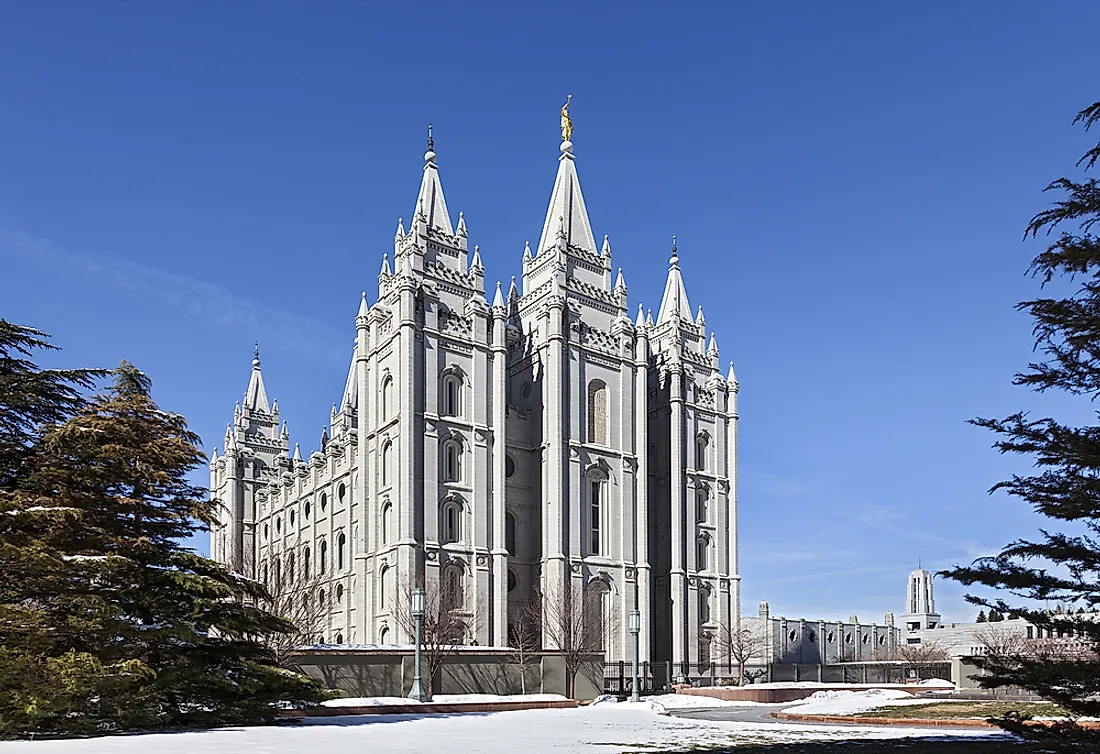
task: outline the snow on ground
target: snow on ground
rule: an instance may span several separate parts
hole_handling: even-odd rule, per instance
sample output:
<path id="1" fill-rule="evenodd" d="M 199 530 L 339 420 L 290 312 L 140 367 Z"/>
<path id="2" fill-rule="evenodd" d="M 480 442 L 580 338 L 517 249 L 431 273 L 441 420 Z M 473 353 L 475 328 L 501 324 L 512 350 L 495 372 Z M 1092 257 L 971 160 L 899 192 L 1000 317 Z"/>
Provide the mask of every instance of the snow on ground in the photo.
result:
<path id="1" fill-rule="evenodd" d="M 598 704 L 582 708 L 440 715 L 370 715 L 308 719 L 297 725 L 227 728 L 204 732 L 121 736 L 73 740 L 0 743 L 0 754 L 149 754 L 306 754 L 324 750 L 364 752 L 380 751 L 389 754 L 420 754 L 434 749 L 454 754 L 511 754 L 520 746 L 526 754 L 616 754 L 625 750 L 680 751 L 693 747 L 712 748 L 751 743 L 792 743 L 815 740 L 885 739 L 918 736 L 944 736 L 943 732 L 899 727 L 881 728 L 703 721 L 657 715 L 638 704 Z M 952 731 L 952 738 L 991 734 L 985 731 Z"/>
<path id="2" fill-rule="evenodd" d="M 448 695 L 436 694 L 431 701 L 435 703 L 478 703 L 508 701 L 560 701 L 568 699 L 562 695 L 552 694 L 502 695 L 480 694 Z M 324 702 L 324 706 L 333 707 L 380 706 L 402 704 L 421 704 L 418 701 L 402 697 L 349 697 L 329 700 Z"/>
<path id="3" fill-rule="evenodd" d="M 876 688 L 862 691 L 830 690 L 816 692 L 810 697 L 784 709 L 785 712 L 810 715 L 851 715 L 886 706 L 903 706 L 927 704 L 936 701 L 950 701 L 941 699 L 918 698 L 906 692 L 888 688 L 880 689 Z"/>

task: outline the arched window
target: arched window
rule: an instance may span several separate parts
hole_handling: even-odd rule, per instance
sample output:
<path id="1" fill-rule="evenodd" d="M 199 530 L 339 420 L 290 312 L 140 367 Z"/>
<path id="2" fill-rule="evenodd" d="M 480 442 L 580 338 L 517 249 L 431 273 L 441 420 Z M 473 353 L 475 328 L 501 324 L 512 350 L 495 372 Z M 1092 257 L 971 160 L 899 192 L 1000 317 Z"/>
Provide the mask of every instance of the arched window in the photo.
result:
<path id="1" fill-rule="evenodd" d="M 327 541 L 321 540 L 319 547 L 319 572 L 322 576 L 326 574 L 327 556 Z"/>
<path id="2" fill-rule="evenodd" d="M 381 388 L 380 414 L 383 421 L 387 420 L 392 417 L 393 409 L 393 381 L 391 377 L 387 375 L 383 380 Z"/>
<path id="3" fill-rule="evenodd" d="M 344 592 L 344 588 L 342 584 L 338 584 L 335 588 L 335 600 L 337 603 L 341 603 L 343 598 Z"/>
<path id="4" fill-rule="evenodd" d="M 710 537 L 706 534 L 701 534 L 697 540 L 696 563 L 696 570 L 701 571 L 708 570 L 709 566 L 708 560 L 710 543 Z"/>
<path id="5" fill-rule="evenodd" d="M 711 623 L 711 590 L 705 585 L 698 590 L 698 620 L 700 625 Z"/>
<path id="6" fill-rule="evenodd" d="M 505 540 L 506 550 L 510 556 L 515 556 L 516 552 L 516 522 L 513 513 L 506 513 L 505 520 Z"/>
<path id="7" fill-rule="evenodd" d="M 336 635 L 335 640 L 335 644 L 343 644 L 343 637 L 342 633 L 338 632 Z"/>
<path id="8" fill-rule="evenodd" d="M 296 571 L 296 564 L 294 552 L 288 553 L 287 564 L 287 571 L 290 582 L 293 582 L 297 576 Z"/>
<path id="9" fill-rule="evenodd" d="M 443 444 L 442 463 L 443 467 L 443 480 L 447 482 L 456 482 L 461 480 L 462 464 L 462 446 L 459 440 L 452 438 L 447 440 Z"/>
<path id="10" fill-rule="evenodd" d="M 342 571 L 345 567 L 345 560 L 346 538 L 345 534 L 342 531 L 337 538 L 337 569 Z"/>
<path id="11" fill-rule="evenodd" d="M 345 503 L 346 493 L 346 488 L 345 484 L 341 483 L 338 487 L 337 494 L 338 498 L 338 502 L 341 506 Z"/>
<path id="12" fill-rule="evenodd" d="M 464 570 L 461 564 L 452 562 L 444 568 L 440 599 L 440 604 L 444 611 L 461 610 L 465 605 L 464 582 Z"/>
<path id="13" fill-rule="evenodd" d="M 380 629 L 378 641 L 379 645 L 384 645 L 388 644 L 389 638 L 389 631 L 388 627 L 384 626 Z"/>
<path id="14" fill-rule="evenodd" d="M 388 566 L 384 566 L 379 573 L 379 601 L 380 609 L 385 609 L 389 607 L 390 603 L 390 570 Z"/>
<path id="15" fill-rule="evenodd" d="M 387 501 L 383 506 L 381 513 L 381 527 L 380 525 L 381 544 L 388 544 L 392 535 L 392 505 Z"/>
<path id="16" fill-rule="evenodd" d="M 602 471 L 596 470 L 589 473 L 587 480 L 588 494 L 587 517 L 588 539 L 587 543 L 589 555 L 595 555 L 606 554 L 607 549 L 605 539 L 604 515 L 607 477 Z"/>
<path id="17" fill-rule="evenodd" d="M 709 438 L 705 432 L 702 432 L 697 435 L 695 443 L 695 465 L 696 469 L 705 471 L 708 467 L 707 462 L 707 453 L 709 442 Z"/>
<path id="18" fill-rule="evenodd" d="M 384 487 L 389 486 L 391 475 L 392 449 L 392 442 L 386 441 L 382 447 L 380 463 L 380 473 L 381 485 Z"/>
<path id="19" fill-rule="evenodd" d="M 281 533 L 281 518 L 276 517 L 275 522 L 276 533 Z"/>
<path id="20" fill-rule="evenodd" d="M 318 591 L 318 605 L 319 609 L 323 612 L 327 612 L 329 607 L 326 601 L 326 592 L 324 588 L 320 588 Z"/>
<path id="21" fill-rule="evenodd" d="M 700 632 L 698 640 L 698 667 L 700 672 L 705 672 L 710 668 L 711 660 L 711 644 L 712 640 L 709 632 Z"/>
<path id="22" fill-rule="evenodd" d="M 608 415 L 607 398 L 607 387 L 603 381 L 597 379 L 590 382 L 588 388 L 588 442 L 603 445 L 607 445 L 607 419 Z"/>
<path id="23" fill-rule="evenodd" d="M 611 639 L 608 622 L 611 616 L 609 600 L 610 594 L 610 589 L 607 583 L 601 579 L 593 579 L 587 584 L 584 597 L 587 603 L 582 616 L 583 646 L 593 650 L 606 650 Z"/>
<path id="24" fill-rule="evenodd" d="M 462 540 L 462 507 L 460 501 L 453 499 L 449 499 L 444 502 L 441 510 L 440 523 L 440 539 L 443 544 L 458 542 Z"/>
<path id="25" fill-rule="evenodd" d="M 296 522 L 296 512 L 292 509 L 289 514 L 289 525 L 294 526 Z"/>
<path id="26" fill-rule="evenodd" d="M 320 498 L 320 507 L 323 513 L 327 507 L 327 493 L 321 493 Z"/>
<path id="27" fill-rule="evenodd" d="M 308 499 L 304 504 L 304 514 L 305 518 L 309 519 L 311 512 L 311 503 Z"/>
<path id="28" fill-rule="evenodd" d="M 462 381 L 460 375 L 453 371 L 448 371 L 443 377 L 441 387 L 441 414 L 447 416 L 462 416 L 461 400 L 462 396 Z"/>
<path id="29" fill-rule="evenodd" d="M 696 518 L 698 523 L 706 523 L 708 520 L 708 508 L 709 490 L 705 487 L 700 486 L 696 491 Z"/>
<path id="30" fill-rule="evenodd" d="M 303 552 L 303 575 L 307 580 L 311 574 L 311 550 L 309 546 L 305 546 Z"/>

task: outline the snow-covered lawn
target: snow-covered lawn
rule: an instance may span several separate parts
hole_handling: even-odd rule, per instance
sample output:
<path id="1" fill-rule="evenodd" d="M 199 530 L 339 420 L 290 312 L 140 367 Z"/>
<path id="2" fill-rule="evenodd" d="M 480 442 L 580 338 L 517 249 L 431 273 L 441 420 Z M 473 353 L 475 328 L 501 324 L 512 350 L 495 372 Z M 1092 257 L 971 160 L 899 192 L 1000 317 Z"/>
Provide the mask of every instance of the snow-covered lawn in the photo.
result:
<path id="1" fill-rule="evenodd" d="M 441 704 L 503 702 L 511 701 L 565 701 L 567 697 L 555 694 L 501 695 L 481 694 L 448 695 L 438 694 L 433 696 L 432 702 Z M 329 707 L 357 707 L 418 704 L 422 703 L 412 699 L 401 697 L 349 697 L 329 700 L 322 704 Z"/>
<path id="2" fill-rule="evenodd" d="M 926 705 L 933 702 L 956 701 L 942 699 L 918 698 L 906 692 L 894 689 L 885 688 L 860 691 L 830 690 L 816 692 L 810 697 L 784 708 L 785 712 L 810 715 L 853 715 L 881 707 L 894 706 Z"/>
<path id="3" fill-rule="evenodd" d="M 582 708 L 451 715 L 391 715 L 313 718 L 296 725 L 224 729 L 192 733 L 132 735 L 81 740 L 0 743 L 0 754 L 292 754 L 309 754 L 320 751 L 351 752 L 385 752 L 389 754 L 422 754 L 426 751 L 444 751 L 450 754 L 550 754 L 613 753 L 643 749 L 653 752 L 777 742 L 886 738 L 938 735 L 942 732 L 902 728 L 838 727 L 701 721 L 658 715 L 645 701 L 639 705 L 607 703 Z M 986 732 L 959 731 L 958 736 L 990 735 Z"/>

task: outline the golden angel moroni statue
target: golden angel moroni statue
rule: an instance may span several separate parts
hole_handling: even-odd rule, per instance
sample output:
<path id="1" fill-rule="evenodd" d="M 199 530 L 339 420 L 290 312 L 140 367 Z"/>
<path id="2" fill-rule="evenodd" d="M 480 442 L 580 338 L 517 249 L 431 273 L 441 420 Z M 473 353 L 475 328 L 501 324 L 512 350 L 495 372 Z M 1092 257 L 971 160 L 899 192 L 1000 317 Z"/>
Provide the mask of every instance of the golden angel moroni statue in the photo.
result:
<path id="1" fill-rule="evenodd" d="M 563 141 L 570 141 L 574 130 L 573 125 L 568 110 L 571 99 L 571 93 L 567 97 L 567 102 L 561 107 L 561 132 Z"/>

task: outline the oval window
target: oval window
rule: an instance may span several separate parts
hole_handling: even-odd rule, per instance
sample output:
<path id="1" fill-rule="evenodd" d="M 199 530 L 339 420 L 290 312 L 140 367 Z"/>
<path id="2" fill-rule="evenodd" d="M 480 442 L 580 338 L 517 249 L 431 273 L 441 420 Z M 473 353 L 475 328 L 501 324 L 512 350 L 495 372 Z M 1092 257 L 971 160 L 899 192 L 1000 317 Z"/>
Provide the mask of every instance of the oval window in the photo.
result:
<path id="1" fill-rule="evenodd" d="M 506 455 L 505 462 L 505 474 L 506 478 L 511 478 L 515 471 L 515 465 L 514 461 L 511 456 Z"/>

